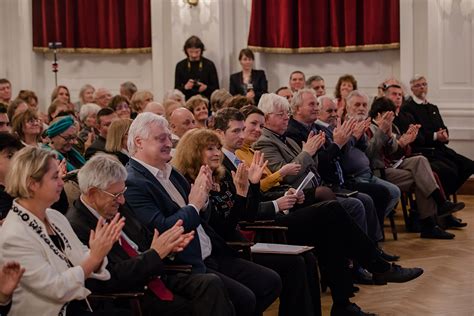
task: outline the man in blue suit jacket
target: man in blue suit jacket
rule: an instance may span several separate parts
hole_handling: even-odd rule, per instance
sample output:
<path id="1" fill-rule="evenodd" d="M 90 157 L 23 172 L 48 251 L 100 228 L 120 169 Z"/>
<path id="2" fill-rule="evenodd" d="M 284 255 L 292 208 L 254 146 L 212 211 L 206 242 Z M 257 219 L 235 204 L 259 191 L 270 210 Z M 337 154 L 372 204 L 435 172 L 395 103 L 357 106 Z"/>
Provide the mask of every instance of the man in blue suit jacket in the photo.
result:
<path id="1" fill-rule="evenodd" d="M 184 251 L 176 255 L 175 261 L 180 263 L 191 264 L 193 268 L 193 272 L 202 273 L 208 272 L 217 274 L 223 282 L 235 307 L 237 315 L 261 315 L 266 308 L 278 297 L 281 287 L 281 281 L 279 277 L 274 271 L 245 260 L 239 258 L 236 254 L 208 224 L 208 195 L 212 185 L 211 172 L 208 167 L 203 166 L 192 188 L 184 177 L 168 164 L 172 145 L 166 119 L 151 113 L 141 113 L 134 121 L 130 127 L 128 140 L 128 148 L 132 156 L 127 166 L 128 176 L 126 181 L 127 189 L 125 195 L 128 202 L 134 210 L 139 220 L 150 229 L 157 228 L 160 232 L 171 228 L 178 219 L 182 219 L 185 231 L 196 230 L 195 237 Z"/>

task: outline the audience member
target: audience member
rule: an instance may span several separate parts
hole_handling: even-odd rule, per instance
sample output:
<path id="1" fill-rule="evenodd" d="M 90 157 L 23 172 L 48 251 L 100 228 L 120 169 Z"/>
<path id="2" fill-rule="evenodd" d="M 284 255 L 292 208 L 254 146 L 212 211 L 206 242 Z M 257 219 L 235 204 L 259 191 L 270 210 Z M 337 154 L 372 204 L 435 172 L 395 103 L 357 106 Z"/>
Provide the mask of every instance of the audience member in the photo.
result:
<path id="1" fill-rule="evenodd" d="M 293 93 L 299 90 L 304 88 L 305 84 L 305 76 L 303 72 L 299 70 L 298 70 L 291 72 L 289 79 L 289 87 Z"/>
<path id="2" fill-rule="evenodd" d="M 94 96 L 94 102 L 102 108 L 103 108 L 107 107 L 112 97 L 112 94 L 108 89 L 104 88 L 99 88 L 95 91 Z"/>
<path id="3" fill-rule="evenodd" d="M 193 184 L 202 165 L 208 165 L 212 172 L 213 187 L 210 192 L 210 202 L 212 206 L 209 223 L 219 235 L 227 241 L 246 241 L 238 228 L 238 220 L 254 220 L 257 216 L 257 212 L 259 205 L 259 184 L 260 176 L 265 165 L 262 155 L 258 151 L 249 167 L 243 164 L 236 168 L 233 177 L 229 170 L 225 170 L 222 164 L 222 158 L 221 143 L 218 136 L 212 131 L 205 129 L 196 129 L 185 134 L 178 147 L 172 163 L 185 177 Z M 252 254 L 253 261 L 277 272 L 282 279 L 282 292 L 280 296 L 279 315 L 320 315 L 319 279 L 317 277 L 316 260 L 312 252 L 299 256 Z M 223 109 L 216 114 L 216 124 L 220 124 L 221 111 L 236 111 L 233 109 Z M 309 264 L 305 264 L 306 258 Z M 219 130 L 219 134 L 224 133 Z M 232 120 L 229 125 L 233 124 Z"/>
<path id="4" fill-rule="evenodd" d="M 308 80 L 306 82 L 306 87 L 309 88 L 313 89 L 316 93 L 316 97 L 318 97 L 326 94 L 325 85 L 324 79 L 320 76 L 319 75 L 315 75 L 308 78 Z"/>
<path id="5" fill-rule="evenodd" d="M 88 311 L 92 312 L 85 301 L 90 292 L 85 286 L 85 280 L 91 278 L 106 280 L 110 278 L 110 274 L 105 268 L 107 264 L 106 256 L 115 242 L 119 239 L 124 220 L 117 215 L 107 224 L 101 218 L 90 236 L 88 249 L 78 239 L 67 220 L 61 213 L 49 208 L 59 198 L 63 185 L 62 179 L 58 174 L 58 163 L 54 154 L 48 151 L 32 147 L 26 147 L 18 152 L 13 158 L 7 177 L 6 191 L 16 199 L 2 226 L 0 237 L 0 245 L 3 261 L 17 260 L 26 270 L 12 299 L 11 315 L 25 315 L 38 314 L 42 315 L 59 314 L 82 314 Z"/>
<path id="6" fill-rule="evenodd" d="M 5 104 L 1 103 L 0 104 L 0 132 L 10 132 L 11 130 L 10 122 L 9 117 L 7 113 L 7 107 Z"/>
<path id="7" fill-rule="evenodd" d="M 118 118 L 117 114 L 115 113 L 113 109 L 107 107 L 101 109 L 97 114 L 97 126 L 99 133 L 93 143 L 86 149 L 85 154 L 85 159 L 87 160 L 94 155 L 97 151 L 103 152 L 105 151 L 105 147 L 108 129 L 112 122 Z"/>
<path id="8" fill-rule="evenodd" d="M 168 100 L 173 100 L 180 103 L 184 108 L 185 104 L 185 96 L 180 90 L 176 89 L 171 89 L 166 92 L 163 99 L 163 102 L 165 102 Z"/>
<path id="9" fill-rule="evenodd" d="M 208 111 L 208 100 L 204 98 L 200 95 L 196 95 L 192 97 L 186 102 L 186 108 L 192 112 L 194 116 L 196 124 L 196 127 L 201 128 L 205 128 L 207 127 Z"/>
<path id="10" fill-rule="evenodd" d="M 2 103 L 8 106 L 10 102 L 12 94 L 11 91 L 11 84 L 9 80 L 5 78 L 1 78 L 3 79 L 0 79 L 0 103 Z"/>
<path id="11" fill-rule="evenodd" d="M 95 89 L 92 85 L 88 84 L 85 84 L 80 88 L 78 96 L 79 100 L 78 101 L 74 103 L 74 109 L 76 113 L 80 112 L 81 108 L 84 104 L 93 103 L 94 101 L 94 95 Z"/>
<path id="12" fill-rule="evenodd" d="M 11 134 L 3 132 L 4 133 L 0 133 L 0 227 L 11 207 L 13 202 L 13 198 L 9 194 L 5 192 L 6 180 L 6 175 L 10 167 L 10 162 L 14 154 L 23 147 L 19 139 Z"/>
<path id="13" fill-rule="evenodd" d="M 164 116 L 165 112 L 164 106 L 160 103 L 154 101 L 147 104 L 144 109 L 143 112 L 149 112 L 162 116 Z"/>
<path id="14" fill-rule="evenodd" d="M 226 106 L 226 103 L 231 99 L 232 95 L 225 89 L 217 89 L 212 93 L 210 101 L 210 107 L 213 114 L 217 112 L 220 109 Z"/>
<path id="15" fill-rule="evenodd" d="M 239 95 L 237 95 L 228 100 L 227 107 L 229 107 L 234 108 L 239 110 L 244 107 L 248 105 L 253 105 L 253 101 L 247 97 Z"/>
<path id="16" fill-rule="evenodd" d="M 53 150 L 56 154 L 59 160 L 61 161 L 65 158 L 67 172 L 81 168 L 85 162 L 84 158 L 73 146 L 77 141 L 77 129 L 74 124 L 75 124 L 74 119 L 70 116 L 65 116 L 52 123 L 46 131 L 46 135 L 52 142 L 43 146 Z"/>
<path id="17" fill-rule="evenodd" d="M 169 126 L 171 131 L 172 147 L 174 150 L 178 143 L 180 138 L 188 131 L 192 129 L 196 128 L 196 123 L 195 118 L 191 111 L 185 108 L 177 108 L 171 115 L 169 122 Z M 174 154 L 174 151 L 171 152 Z"/>
<path id="18" fill-rule="evenodd" d="M 353 75 L 347 74 L 340 77 L 339 78 L 336 85 L 334 94 L 337 107 L 337 113 L 338 117 L 344 120 L 347 112 L 347 103 L 346 99 L 350 92 L 357 89 L 357 82 Z"/>
<path id="19" fill-rule="evenodd" d="M 130 102 L 130 104 L 132 111 L 132 118 L 136 117 L 139 113 L 142 113 L 144 108 L 145 108 L 148 103 L 153 102 L 154 98 L 153 94 L 150 91 L 146 90 L 140 90 L 135 93 L 132 98 Z"/>
<path id="20" fill-rule="evenodd" d="M 293 92 L 288 87 L 284 86 L 285 87 L 281 87 L 276 90 L 275 93 L 276 94 L 285 98 L 289 101 L 287 102 L 291 102 L 293 96 Z"/>
<path id="21" fill-rule="evenodd" d="M 164 102 L 163 106 L 165 110 L 165 119 L 169 121 L 170 117 L 174 110 L 183 107 L 179 102 L 172 100 L 168 100 Z"/>
<path id="22" fill-rule="evenodd" d="M 97 114 L 101 108 L 97 104 L 93 103 L 87 103 L 82 105 L 80 110 L 79 115 L 80 122 L 82 127 L 78 135 L 79 139 L 84 142 L 90 140 L 91 145 L 94 139 L 95 141 L 95 136 L 99 134 L 99 130 L 97 128 Z"/>
<path id="23" fill-rule="evenodd" d="M 132 122 L 132 119 L 120 119 L 120 118 L 113 121 L 108 129 L 105 147 L 105 151 L 116 156 L 123 165 L 127 164 L 129 160 L 129 154 L 127 145 L 128 133 L 129 128 Z"/>
<path id="24" fill-rule="evenodd" d="M 12 101 L 11 101 L 9 107 L 8 105 L 8 110 L 7 112 L 9 119 L 10 122 L 12 122 L 14 116 L 25 111 L 29 108 L 27 103 L 24 100 L 20 99 L 16 99 Z"/>
<path id="25" fill-rule="evenodd" d="M 192 188 L 183 176 L 169 165 L 172 144 L 166 120 L 152 113 L 141 113 L 134 121 L 129 129 L 128 147 L 132 157 L 127 166 L 128 175 L 126 183 L 127 189 L 125 196 L 129 204 L 135 212 L 138 219 L 149 229 L 156 229 L 163 232 L 172 227 L 178 219 L 182 219 L 185 232 L 196 230 L 195 237 L 186 248 L 175 256 L 175 262 L 193 265 L 193 273 L 213 273 L 219 276 L 228 291 L 237 315 L 259 315 L 273 302 L 280 292 L 281 285 L 279 276 L 271 270 L 240 258 L 208 224 L 212 204 L 207 202 L 212 183 L 210 167 L 202 166 Z"/>
<path id="26" fill-rule="evenodd" d="M 262 94 L 267 93 L 268 91 L 268 85 L 264 70 L 259 70 L 253 69 L 254 60 L 255 60 L 253 51 L 249 48 L 245 48 L 240 51 L 238 58 L 242 71 L 232 74 L 230 78 L 229 92 L 233 95 L 241 95 L 246 97 L 251 100 L 256 104 L 257 104 Z"/>
<path id="27" fill-rule="evenodd" d="M 34 110 L 38 110 L 38 99 L 34 91 L 28 90 L 20 90 L 19 94 L 18 94 L 17 98 L 20 99 L 24 100 L 28 105 L 28 106 Z"/>
<path id="28" fill-rule="evenodd" d="M 115 95 L 110 101 L 108 105 L 108 107 L 112 108 L 115 112 L 119 118 L 129 119 L 131 118 L 131 114 L 130 103 L 127 98 L 121 95 Z"/>
<path id="29" fill-rule="evenodd" d="M 97 283 L 94 287 L 96 292 L 142 291 L 145 287 L 145 294 L 141 301 L 144 315 L 233 315 L 233 308 L 225 289 L 217 276 L 210 274 L 165 274 L 164 261 L 173 253 L 178 253 L 184 249 L 193 237 L 194 232 L 184 233 L 182 220 L 178 220 L 171 229 L 160 233 L 155 229 L 153 234 L 138 222 L 132 210 L 125 205 L 124 193 L 127 188 L 125 184 L 127 173 L 124 167 L 112 157 L 108 155 L 100 154 L 90 159 L 79 172 L 78 179 L 81 192 L 80 198 L 74 202 L 74 207 L 69 210 L 68 217 L 74 230 L 81 241 L 87 244 L 89 240 L 89 232 L 96 226 L 99 219 L 112 220 L 118 213 L 126 219 L 119 241 L 112 248 L 107 256 L 108 262 L 107 268 L 110 272 L 112 278 L 106 282 Z M 121 119 L 113 123 L 111 127 L 116 123 L 128 119 Z"/>
<path id="30" fill-rule="evenodd" d="M 137 87 L 134 83 L 130 81 L 126 81 L 120 85 L 120 94 L 123 98 L 124 97 L 130 102 L 134 94 L 138 91 Z"/>
<path id="31" fill-rule="evenodd" d="M 474 161 L 466 157 L 459 154 L 447 146 L 450 139 L 448 129 L 443 120 L 438 107 L 427 100 L 428 86 L 425 76 L 415 75 L 410 81 L 411 90 L 414 96 L 403 106 L 402 110 L 411 113 L 415 119 L 415 123 L 421 125 L 417 138 L 413 144 L 415 151 L 423 152 L 430 161 L 432 168 L 439 176 L 443 184 L 447 194 L 454 194 L 474 172 Z"/>
<path id="32" fill-rule="evenodd" d="M 209 100 L 214 90 L 219 89 L 219 84 L 217 72 L 214 63 L 210 60 L 202 56 L 205 49 L 203 42 L 198 37 L 194 35 L 187 39 L 184 45 L 184 53 L 188 57 L 177 63 L 175 71 L 175 84 L 174 88 L 179 90 L 184 93 L 186 100 L 195 95 L 200 94 Z"/>
<path id="33" fill-rule="evenodd" d="M 20 139 L 23 145 L 27 146 L 40 147 L 42 130 L 42 122 L 39 120 L 37 112 L 30 108 L 26 110 L 26 111 L 16 115 L 13 117 L 12 126 L 12 132 L 16 134 Z"/>
<path id="34" fill-rule="evenodd" d="M 464 208 L 464 203 L 453 203 L 443 198 L 428 161 L 423 155 L 410 156 L 411 152 L 410 144 L 416 139 L 420 125 L 411 125 L 407 132 L 402 134 L 393 123 L 396 107 L 390 99 L 382 97 L 375 100 L 369 113 L 372 120 L 372 124 L 369 131 L 370 138 L 366 152 L 371 162 L 372 169 L 378 169 L 383 170 L 385 179 L 395 184 L 403 191 L 407 192 L 414 186 L 417 208 L 422 226 L 421 238 L 453 239 L 455 235 L 444 231 L 437 225 L 435 216 L 445 216 Z"/>
<path id="35" fill-rule="evenodd" d="M 48 108 L 48 120 L 50 120 L 46 123 L 51 123 L 57 116 L 60 112 L 63 112 L 68 111 L 68 106 L 58 99 L 57 99 L 53 101 Z"/>

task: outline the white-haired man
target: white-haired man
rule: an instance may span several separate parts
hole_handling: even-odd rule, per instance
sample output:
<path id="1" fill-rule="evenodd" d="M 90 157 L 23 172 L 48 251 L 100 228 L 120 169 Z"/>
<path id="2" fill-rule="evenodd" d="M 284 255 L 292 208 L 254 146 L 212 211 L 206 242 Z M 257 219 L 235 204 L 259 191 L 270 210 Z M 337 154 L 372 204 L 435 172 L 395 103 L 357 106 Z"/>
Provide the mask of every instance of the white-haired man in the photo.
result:
<path id="1" fill-rule="evenodd" d="M 112 94 L 108 89 L 104 88 L 99 88 L 95 91 L 94 96 L 94 102 L 102 108 L 104 108 L 108 106 L 108 104 L 112 98 Z"/>
<path id="2" fill-rule="evenodd" d="M 163 315 L 225 315 L 234 311 L 220 279 L 216 275 L 208 274 L 165 274 L 164 262 L 171 253 L 177 253 L 183 250 L 194 236 L 193 232 L 184 233 L 182 220 L 177 220 L 170 230 L 159 232 L 155 229 L 153 234 L 142 225 L 135 217 L 134 213 L 125 203 L 124 193 L 127 189 L 125 183 L 127 172 L 120 162 L 113 157 L 105 154 L 98 154 L 90 159 L 78 173 L 78 178 L 81 195 L 67 214 L 69 220 L 75 232 L 84 244 L 88 244 L 90 231 L 96 226 L 99 218 L 111 219 L 119 212 L 126 220 L 120 240 L 112 249 L 108 255 L 109 262 L 107 268 L 111 274 L 111 279 L 106 282 L 99 282 L 93 285 L 95 291 L 106 292 L 135 291 L 145 291 L 142 304 L 145 314 L 156 313 Z"/>
<path id="3" fill-rule="evenodd" d="M 474 172 L 474 161 L 457 153 L 446 145 L 449 143 L 450 138 L 448 129 L 443 120 L 438 107 L 427 100 L 428 87 L 428 83 L 425 77 L 421 75 L 415 75 L 410 81 L 410 85 L 413 96 L 401 109 L 412 114 L 416 123 L 421 125 L 418 137 L 414 143 L 414 150 L 421 152 L 429 159 L 433 170 L 437 173 L 441 180 L 447 194 L 454 194 Z"/>
<path id="4" fill-rule="evenodd" d="M 195 237 L 184 250 L 176 255 L 175 262 L 193 265 L 193 273 L 214 273 L 219 276 L 227 290 L 238 315 L 250 315 L 262 313 L 278 297 L 281 287 L 280 276 L 271 270 L 240 258 L 209 225 L 208 221 L 212 207 L 208 201 L 209 192 L 212 186 L 211 169 L 207 166 L 202 166 L 193 186 L 169 164 L 172 143 L 167 121 L 163 118 L 151 113 L 140 113 L 129 128 L 128 148 L 132 158 L 127 166 L 128 175 L 126 183 L 128 188 L 125 195 L 140 222 L 150 229 L 157 229 L 163 232 L 172 227 L 177 220 L 182 220 L 185 232 L 196 231 Z"/>

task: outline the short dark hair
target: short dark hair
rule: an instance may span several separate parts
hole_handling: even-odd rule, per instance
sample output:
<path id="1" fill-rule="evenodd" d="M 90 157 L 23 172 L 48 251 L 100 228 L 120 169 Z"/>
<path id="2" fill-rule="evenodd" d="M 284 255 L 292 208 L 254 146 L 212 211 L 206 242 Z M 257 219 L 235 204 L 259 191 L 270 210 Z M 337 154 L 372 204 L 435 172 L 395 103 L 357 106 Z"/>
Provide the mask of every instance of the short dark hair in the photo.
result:
<path id="1" fill-rule="evenodd" d="M 187 55 L 187 49 L 192 48 L 196 48 L 201 49 L 201 52 L 204 52 L 205 48 L 204 44 L 203 43 L 200 39 L 200 38 L 194 35 L 193 35 L 190 37 L 185 41 L 184 48 L 183 48 L 186 55 Z"/>
<path id="2" fill-rule="evenodd" d="M 324 81 L 324 78 L 322 76 L 318 75 L 314 75 L 310 77 L 309 77 L 306 82 L 306 86 L 308 86 L 309 87 L 313 81 Z"/>
<path id="3" fill-rule="evenodd" d="M 242 113 L 238 110 L 234 108 L 223 108 L 216 112 L 215 116 L 214 117 L 214 124 L 213 128 L 215 129 L 219 129 L 225 132 L 228 128 L 229 122 L 233 120 L 236 121 L 244 121 L 245 117 L 243 113 Z"/>
<path id="4" fill-rule="evenodd" d="M 0 151 L 15 149 L 16 150 L 20 150 L 23 146 L 20 140 L 15 135 L 5 132 L 0 132 Z"/>
<path id="5" fill-rule="evenodd" d="M 292 76 L 295 74 L 299 74 L 303 75 L 303 78 L 305 78 L 305 74 L 301 71 L 300 70 L 297 70 L 293 71 L 290 75 L 289 80 L 291 80 Z"/>
<path id="6" fill-rule="evenodd" d="M 229 101 L 228 99 L 227 107 L 235 108 L 239 110 L 245 106 L 248 105 L 252 105 L 254 104 L 253 100 L 241 95 L 235 95 L 237 96 L 233 96 Z"/>
<path id="7" fill-rule="evenodd" d="M 11 82 L 7 79 L 5 78 L 1 78 L 0 80 L 0 84 L 3 84 L 8 83 L 11 87 Z"/>
<path id="8" fill-rule="evenodd" d="M 253 60 L 255 59 L 254 56 L 254 54 L 252 50 L 248 48 L 245 48 L 240 51 L 238 59 L 240 61 L 244 56 Z"/>
<path id="9" fill-rule="evenodd" d="M 240 111 L 245 117 L 245 119 L 252 114 L 259 114 L 263 116 L 265 116 L 263 112 L 257 107 L 253 105 L 247 105 L 240 109 Z"/>
<path id="10" fill-rule="evenodd" d="M 376 118 L 379 113 L 389 112 L 390 111 L 394 112 L 396 111 L 396 107 L 392 100 L 388 98 L 384 97 L 380 97 L 375 100 L 372 104 L 371 108 L 369 112 L 369 116 L 373 119 Z"/>
<path id="11" fill-rule="evenodd" d="M 130 105 L 130 104 L 129 100 L 125 97 L 121 95 L 115 95 L 109 102 L 107 106 L 115 111 L 116 111 L 117 106 L 122 103 L 125 102 L 129 107 Z M 102 109 L 98 111 L 100 112 Z"/>
<path id="12" fill-rule="evenodd" d="M 287 89 L 289 90 L 289 87 L 285 86 L 283 86 L 279 88 L 275 91 L 275 94 L 277 94 L 281 91 Z"/>
<path id="13" fill-rule="evenodd" d="M 346 74 L 338 78 L 338 80 L 335 88 L 335 92 L 334 94 L 337 99 L 341 99 L 341 95 L 340 88 L 343 82 L 350 82 L 353 86 L 353 90 L 357 90 L 357 81 L 353 75 L 349 74 Z"/>
<path id="14" fill-rule="evenodd" d="M 110 115 L 115 113 L 115 112 L 112 108 L 108 107 L 105 107 L 98 111 L 96 118 L 98 124 L 100 125 L 100 119 L 101 117 Z"/>

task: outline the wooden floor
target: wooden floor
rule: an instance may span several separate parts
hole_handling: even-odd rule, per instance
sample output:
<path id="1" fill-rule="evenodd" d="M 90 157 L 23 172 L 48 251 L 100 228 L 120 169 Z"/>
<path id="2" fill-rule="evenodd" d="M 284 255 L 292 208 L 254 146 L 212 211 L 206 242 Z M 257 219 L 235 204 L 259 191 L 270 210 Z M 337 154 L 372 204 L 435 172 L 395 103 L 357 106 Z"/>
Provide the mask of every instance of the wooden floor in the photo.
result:
<path id="1" fill-rule="evenodd" d="M 469 224 L 464 230 L 449 230 L 457 236 L 454 240 L 436 240 L 420 239 L 418 234 L 405 232 L 401 211 L 398 212 L 396 220 L 399 233 L 398 241 L 393 240 L 388 227 L 385 228 L 387 239 L 383 246 L 387 251 L 401 256 L 400 264 L 407 267 L 417 266 L 424 268 L 424 274 L 414 281 L 401 284 L 390 283 L 384 286 L 360 286 L 361 290 L 352 301 L 356 303 L 366 311 L 375 313 L 379 315 L 412 315 L 416 316 L 433 315 L 439 316 L 444 315 L 463 316 L 474 315 L 474 195 L 458 196 L 458 200 L 466 203 L 466 209 L 455 214 Z M 322 295 L 323 315 L 328 315 L 332 304 L 330 294 L 326 293 Z M 278 302 L 276 302 L 263 315 L 268 316 L 278 316 Z"/>

